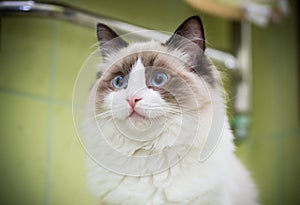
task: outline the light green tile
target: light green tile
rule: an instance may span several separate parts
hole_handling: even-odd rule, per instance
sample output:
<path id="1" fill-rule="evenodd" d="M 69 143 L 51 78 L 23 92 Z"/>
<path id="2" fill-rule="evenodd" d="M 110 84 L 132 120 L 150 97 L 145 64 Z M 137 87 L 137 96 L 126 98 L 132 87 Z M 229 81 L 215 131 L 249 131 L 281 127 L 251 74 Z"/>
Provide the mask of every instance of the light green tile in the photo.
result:
<path id="1" fill-rule="evenodd" d="M 205 27 L 207 46 L 213 48 L 231 52 L 233 52 L 234 48 L 233 47 L 233 26 L 232 22 L 227 21 L 227 20 L 207 15 L 206 14 L 203 18 L 204 27 Z M 222 34 L 222 38 L 220 38 L 220 34 Z"/>
<path id="2" fill-rule="evenodd" d="M 285 19 L 283 23 L 270 26 L 269 33 L 272 33 L 268 43 L 272 45 L 270 51 L 272 58 L 272 62 L 269 63 L 273 68 L 274 87 L 276 91 L 276 98 L 274 99 L 276 106 L 275 111 L 278 116 L 276 123 L 279 128 L 283 131 L 289 130 L 299 126 L 299 119 L 300 115 L 299 108 L 299 63 L 296 63 L 299 57 L 299 53 L 297 51 L 299 47 L 299 43 L 296 43 L 298 37 L 295 29 L 298 23 L 295 17 L 293 18 L 294 13 Z M 282 39 L 286 39 L 283 42 Z"/>
<path id="3" fill-rule="evenodd" d="M 1 163 L 0 168 L 0 182 L 1 186 L 0 191 L 1 204 L 20 205 L 18 204 L 31 205 L 38 205 L 44 203 L 45 183 L 46 154 L 48 107 L 46 103 L 26 98 L 13 95 L 0 93 L 0 122 L 1 126 L 0 133 L 0 159 Z"/>
<path id="4" fill-rule="evenodd" d="M 253 26 L 253 83 L 254 104 L 253 119 L 254 122 L 252 131 L 255 136 L 264 135 L 271 135 L 277 133 L 281 130 L 289 130 L 299 126 L 299 81 L 298 77 L 299 67 L 297 63 L 297 58 L 298 54 L 297 49 L 298 44 L 296 32 L 297 22 L 295 15 L 297 13 L 294 9 L 287 18 L 284 18 L 279 24 L 271 24 L 265 28 L 260 28 Z M 291 7 L 292 10 L 297 7 Z"/>
<path id="5" fill-rule="evenodd" d="M 272 57 L 270 51 L 271 47 L 268 43 L 270 35 L 265 29 L 261 28 L 253 27 L 253 111 L 251 116 L 253 122 L 251 128 L 251 135 L 254 137 L 268 136 L 272 136 L 274 132 L 275 126 L 275 115 L 274 111 L 275 103 L 274 101 L 276 93 L 274 86 L 275 83 L 273 77 L 273 68 L 270 64 L 272 61 Z"/>
<path id="6" fill-rule="evenodd" d="M 282 204 L 300 204 L 300 196 L 299 198 L 300 190 L 300 162 L 299 158 L 300 138 L 300 134 L 299 132 L 299 136 L 295 137 L 286 138 L 282 139 L 282 156 L 280 164 L 280 168 L 282 172 L 282 175 L 280 176 L 282 180 L 281 191 L 282 189 Z"/>
<path id="7" fill-rule="evenodd" d="M 131 1 L 125 0 L 121 1 L 117 0 L 110 0 L 112 1 L 102 0 L 97 1 L 91 0 L 87 0 L 83 6 L 82 1 L 78 0 L 67 0 L 68 3 L 75 6 L 83 8 L 87 10 L 92 11 L 98 14 L 118 19 L 148 28 L 154 29 L 171 30 L 176 29 L 173 27 L 178 25 L 177 18 L 183 20 L 190 13 L 195 13 L 195 10 L 191 9 L 188 5 L 183 2 L 179 0 L 163 0 L 165 1 L 157 0 L 148 1 L 132 0 Z M 152 15 L 155 13 L 160 15 Z"/>
<path id="8" fill-rule="evenodd" d="M 52 27 L 52 23 L 50 20 L 34 18 L 7 17 L 1 19 L 1 40 L 0 63 L 0 87 L 3 88 L 20 92 L 22 92 L 45 97 L 49 94 L 49 75 L 51 67 L 51 57 L 53 38 Z"/>
<path id="9" fill-rule="evenodd" d="M 89 192 L 86 181 L 85 158 L 85 153 L 77 137 L 74 129 L 71 108 L 62 106 L 55 106 L 54 111 L 54 135 L 52 147 L 52 160 L 51 171 L 50 194 L 50 204 L 57 205 L 69 205 L 96 204 L 94 198 Z"/>
<path id="10" fill-rule="evenodd" d="M 73 89 L 74 84 L 81 67 L 91 52 L 92 53 L 96 48 L 95 47 L 91 48 L 96 42 L 97 46 L 96 34 L 94 30 L 83 27 L 77 25 L 73 25 L 65 22 L 57 22 L 57 45 L 55 59 L 56 59 L 55 68 L 55 98 L 57 99 L 71 102 Z M 90 69 L 96 69 L 95 67 Z"/>
<path id="11" fill-rule="evenodd" d="M 278 172 L 277 168 L 278 163 L 277 148 L 277 144 L 275 140 L 272 140 L 265 138 L 256 141 L 252 140 L 244 141 L 237 150 L 237 154 L 248 169 L 251 173 L 255 182 L 256 182 L 258 188 L 260 201 L 261 201 L 263 205 L 277 205 L 278 199 Z"/>

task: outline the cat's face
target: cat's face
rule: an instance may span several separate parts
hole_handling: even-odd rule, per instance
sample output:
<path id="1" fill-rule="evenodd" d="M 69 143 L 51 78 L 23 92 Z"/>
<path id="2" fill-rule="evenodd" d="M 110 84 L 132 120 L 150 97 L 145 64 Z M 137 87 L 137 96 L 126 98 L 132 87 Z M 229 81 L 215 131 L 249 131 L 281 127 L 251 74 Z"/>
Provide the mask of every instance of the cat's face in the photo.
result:
<path id="1" fill-rule="evenodd" d="M 128 132 L 138 133 L 141 132 L 152 131 L 164 125 L 166 121 L 181 115 L 188 110 L 190 112 L 196 112 L 200 106 L 207 103 L 204 96 L 206 91 L 205 85 L 201 85 L 202 81 L 194 73 L 186 72 L 187 66 L 184 62 L 180 60 L 175 56 L 162 52 L 163 48 L 162 46 L 159 51 L 146 51 L 134 53 L 127 56 L 122 57 L 119 62 L 113 63 L 109 69 L 103 73 L 98 83 L 96 98 L 97 104 L 96 110 L 100 117 L 102 113 L 110 112 L 112 118 L 122 131 L 127 127 Z M 140 46 L 144 48 L 145 44 Z M 202 88 L 197 90 L 194 88 Z"/>
<path id="2" fill-rule="evenodd" d="M 98 37 L 100 44 L 100 48 L 104 57 L 104 62 L 99 65 L 100 77 L 95 85 L 95 108 L 96 120 L 101 124 L 109 122 L 115 126 L 111 129 L 116 129 L 122 134 L 131 139 L 145 141 L 154 139 L 174 125 L 181 127 L 183 123 L 189 123 L 188 119 L 182 119 L 186 116 L 196 117 L 203 111 L 209 108 L 211 101 L 209 92 L 209 88 L 214 86 L 216 79 L 214 79 L 209 60 L 204 55 L 205 44 L 202 26 L 200 19 L 196 18 L 191 18 L 185 22 L 178 28 L 173 36 L 164 44 L 156 42 L 138 43 L 128 45 L 125 41 L 118 37 L 111 29 L 104 25 L 98 24 Z M 174 132 L 180 132 L 180 128 Z"/>

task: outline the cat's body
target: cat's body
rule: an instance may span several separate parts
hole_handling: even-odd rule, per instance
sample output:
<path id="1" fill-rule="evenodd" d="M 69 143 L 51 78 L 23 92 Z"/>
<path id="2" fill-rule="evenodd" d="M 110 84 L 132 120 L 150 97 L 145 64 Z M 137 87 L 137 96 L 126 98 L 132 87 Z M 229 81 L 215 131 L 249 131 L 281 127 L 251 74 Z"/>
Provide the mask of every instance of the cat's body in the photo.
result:
<path id="1" fill-rule="evenodd" d="M 88 177 L 91 188 L 103 203 L 112 204 L 136 205 L 183 204 L 212 205 L 257 205 L 256 199 L 257 195 L 255 187 L 248 172 L 234 155 L 233 136 L 226 118 L 222 87 L 216 70 L 204 54 L 205 46 L 204 35 L 201 20 L 197 17 L 192 17 L 185 21 L 176 31 L 169 41 L 164 44 L 157 42 L 136 43 L 129 45 L 121 39 L 112 40 L 118 36 L 105 25 L 98 24 L 98 37 L 105 60 L 99 66 L 99 70 L 102 74 L 93 87 L 89 103 L 89 116 L 85 122 L 86 131 L 85 142 L 87 150 L 93 158 L 88 160 L 89 173 Z M 181 36 L 190 40 L 186 42 Z"/>

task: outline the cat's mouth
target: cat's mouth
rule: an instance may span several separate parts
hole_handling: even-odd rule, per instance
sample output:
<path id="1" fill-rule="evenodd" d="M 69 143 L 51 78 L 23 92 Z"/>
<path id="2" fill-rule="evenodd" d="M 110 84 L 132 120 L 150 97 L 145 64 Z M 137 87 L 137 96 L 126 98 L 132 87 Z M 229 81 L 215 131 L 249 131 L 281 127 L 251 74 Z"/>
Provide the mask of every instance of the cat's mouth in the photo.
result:
<path id="1" fill-rule="evenodd" d="M 137 111 L 134 110 L 130 113 L 129 118 L 132 119 L 137 119 L 142 120 L 143 119 L 147 119 L 147 117 L 137 112 Z"/>

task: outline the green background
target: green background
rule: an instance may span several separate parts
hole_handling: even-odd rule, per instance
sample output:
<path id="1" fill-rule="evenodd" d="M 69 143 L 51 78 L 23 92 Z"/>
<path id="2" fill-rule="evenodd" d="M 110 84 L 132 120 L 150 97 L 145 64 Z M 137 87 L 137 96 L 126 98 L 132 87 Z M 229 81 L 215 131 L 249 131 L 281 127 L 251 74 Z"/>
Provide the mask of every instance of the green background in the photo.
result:
<path id="1" fill-rule="evenodd" d="M 97 42 L 94 30 L 64 22 L 47 18 L 21 17 L 2 17 L 1 22 L 0 82 L 0 204 L 20 204 L 73 205 L 96 204 L 86 185 L 85 170 L 85 153 L 76 136 L 72 119 L 71 99 L 73 86 L 81 65 L 93 50 L 91 46 Z M 298 1 L 293 0 L 291 15 L 278 24 L 272 24 L 266 28 L 252 27 L 253 47 L 253 102 L 252 123 L 248 139 L 241 143 L 237 149 L 237 153 L 251 172 L 258 186 L 262 204 L 267 205 L 300 204 L 300 168 L 299 151 L 300 147 L 299 104 L 299 73 L 297 27 L 299 23 L 296 18 Z M 226 50 L 232 50 L 232 23 L 222 19 L 202 14 L 179 0 L 122 0 L 85 0 L 64 1 L 78 7 L 153 29 L 168 31 L 173 31 L 186 17 L 197 14 L 202 16 L 206 30 L 206 35 L 211 47 Z"/>

